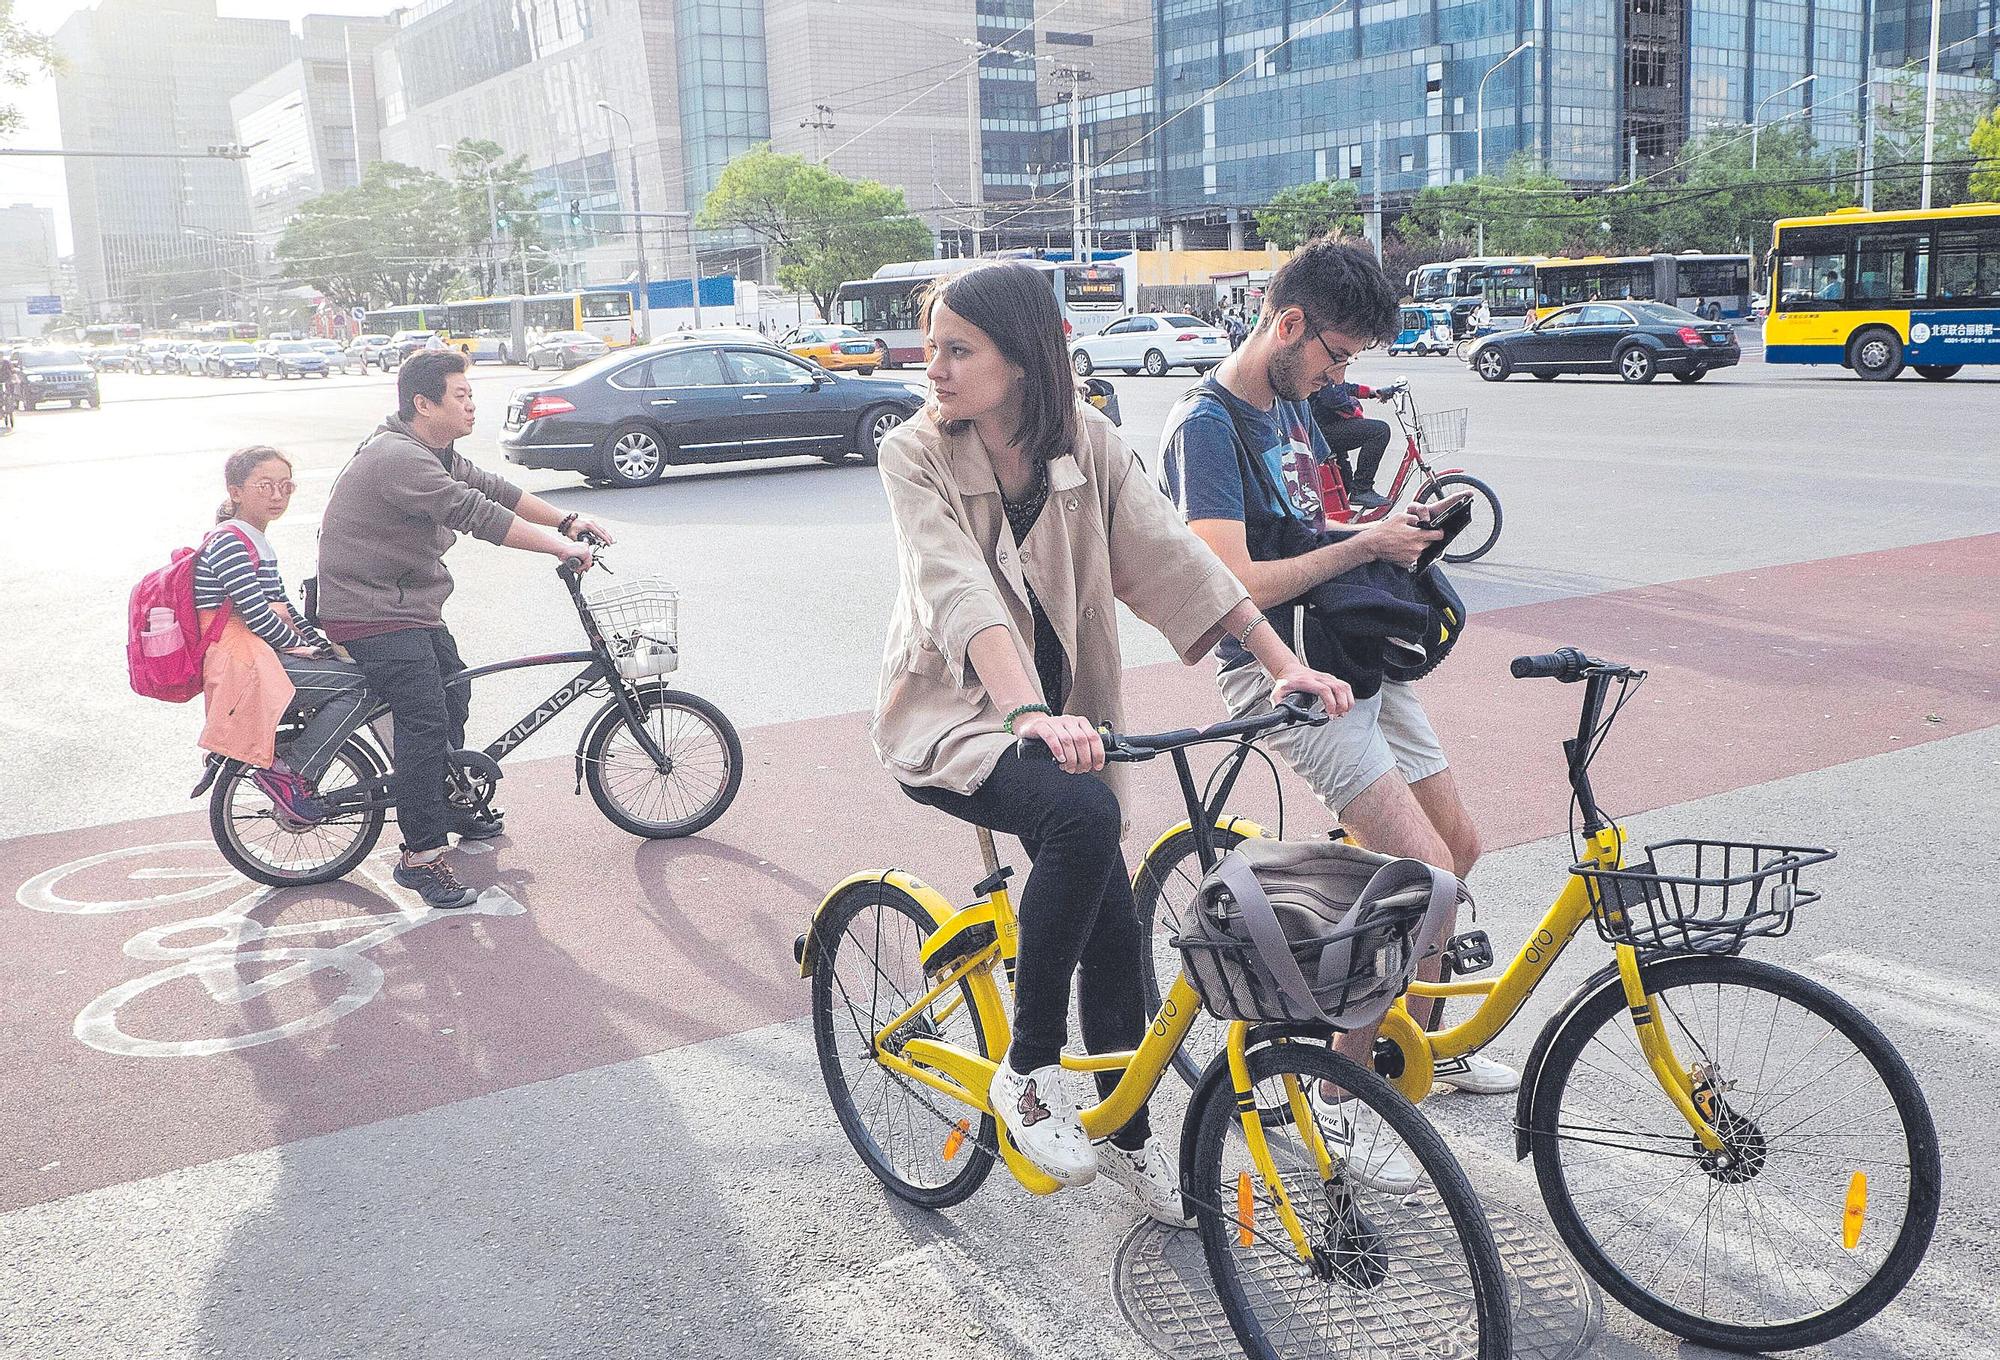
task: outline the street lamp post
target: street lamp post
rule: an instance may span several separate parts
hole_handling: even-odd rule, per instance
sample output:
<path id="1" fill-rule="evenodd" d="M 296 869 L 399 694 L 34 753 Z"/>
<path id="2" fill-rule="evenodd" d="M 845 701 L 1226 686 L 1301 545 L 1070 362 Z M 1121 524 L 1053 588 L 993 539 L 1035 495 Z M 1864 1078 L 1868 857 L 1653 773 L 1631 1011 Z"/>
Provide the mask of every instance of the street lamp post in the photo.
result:
<path id="1" fill-rule="evenodd" d="M 1931 206 L 1932 198 L 1933 164 L 1940 47 L 1940 29 L 1942 0 L 1932 0 L 1930 18 L 1920 207 L 1927 211 Z"/>
<path id="2" fill-rule="evenodd" d="M 1491 66 L 1482 77 L 1477 88 L 1476 103 L 1476 178 L 1484 178 L 1484 93 L 1487 82 L 1492 75 L 1514 58 L 1535 45 L 1534 39 L 1528 38 L 1523 40 Z M 1477 224 L 1477 254 L 1484 255 L 1484 226 L 1483 217 Z"/>
<path id="3" fill-rule="evenodd" d="M 596 107 L 619 118 L 625 125 L 628 140 L 629 172 L 638 259 L 637 263 L 639 282 L 639 312 L 642 342 L 651 342 L 649 282 L 643 217 L 639 215 L 642 211 L 636 153 L 636 134 L 628 117 L 606 100 L 597 100 Z M 699 271 L 698 261 L 692 271 L 692 284 L 698 301 Z"/>
<path id="4" fill-rule="evenodd" d="M 1749 168 L 1754 172 L 1758 164 L 1758 143 L 1762 111 L 1769 102 L 1816 80 L 1816 74 L 1808 74 L 1780 90 L 1776 91 L 1760 100 L 1754 111 L 1751 128 L 1752 153 Z"/>

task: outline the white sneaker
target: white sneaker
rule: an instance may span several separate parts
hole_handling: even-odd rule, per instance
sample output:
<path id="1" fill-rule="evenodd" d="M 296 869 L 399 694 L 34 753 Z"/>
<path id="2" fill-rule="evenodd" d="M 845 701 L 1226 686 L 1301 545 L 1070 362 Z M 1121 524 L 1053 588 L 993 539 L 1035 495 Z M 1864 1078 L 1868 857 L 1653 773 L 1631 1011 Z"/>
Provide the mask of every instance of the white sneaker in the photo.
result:
<path id="1" fill-rule="evenodd" d="M 1147 1217 L 1173 1228 L 1193 1228 L 1194 1220 L 1185 1215 L 1176 1173 L 1156 1138 L 1137 1150 L 1122 1149 L 1107 1141 L 1096 1147 L 1097 1167 L 1103 1176 L 1131 1193 Z"/>
<path id="2" fill-rule="evenodd" d="M 1003 1057 L 988 1092 L 990 1105 L 1021 1153 L 1038 1168 L 1065 1186 L 1080 1186 L 1092 1182 L 1098 1171 L 1097 1156 L 1080 1124 L 1076 1109 L 1064 1091 L 1059 1064 L 1049 1064 L 1022 1076 Z"/>
<path id="3" fill-rule="evenodd" d="M 1520 1084 L 1520 1074 L 1509 1066 L 1478 1054 L 1438 1061 L 1433 1072 L 1435 1081 L 1458 1091 L 1475 1094 L 1501 1094 L 1516 1091 Z"/>
<path id="4" fill-rule="evenodd" d="M 1357 1183 L 1386 1194 L 1403 1194 L 1415 1188 L 1418 1178 L 1416 1169 L 1404 1154 L 1401 1139 L 1372 1108 L 1357 1101 L 1348 1101 L 1337 1107 L 1337 1127 L 1327 1131 L 1336 1152 L 1344 1152 L 1347 1160 L 1346 1171 Z"/>

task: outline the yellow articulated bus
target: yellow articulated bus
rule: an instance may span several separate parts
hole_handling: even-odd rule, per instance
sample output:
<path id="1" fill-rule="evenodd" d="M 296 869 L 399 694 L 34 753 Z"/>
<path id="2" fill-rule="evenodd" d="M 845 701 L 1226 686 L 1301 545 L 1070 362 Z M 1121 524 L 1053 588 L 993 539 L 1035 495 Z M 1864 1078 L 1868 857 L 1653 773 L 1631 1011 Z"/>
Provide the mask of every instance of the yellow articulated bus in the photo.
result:
<path id="1" fill-rule="evenodd" d="M 1890 380 L 1908 366 L 1929 380 L 1947 380 L 1967 364 L 2000 364 L 2000 204 L 1971 204 L 1939 209 L 1881 212 L 1850 208 L 1819 216 L 1779 220 L 1774 224 L 1770 308 L 1764 327 L 1766 363 L 1843 365 L 1867 380 Z"/>
<path id="2" fill-rule="evenodd" d="M 1535 263 L 1536 318 L 1581 302 L 1600 301 L 1649 300 L 1676 306 L 1708 321 L 1747 319 L 1753 292 L 1751 285 L 1751 257 L 1746 254 L 1706 254 L 1690 251 L 1678 254 L 1660 253 L 1638 256 L 1540 260 Z"/>

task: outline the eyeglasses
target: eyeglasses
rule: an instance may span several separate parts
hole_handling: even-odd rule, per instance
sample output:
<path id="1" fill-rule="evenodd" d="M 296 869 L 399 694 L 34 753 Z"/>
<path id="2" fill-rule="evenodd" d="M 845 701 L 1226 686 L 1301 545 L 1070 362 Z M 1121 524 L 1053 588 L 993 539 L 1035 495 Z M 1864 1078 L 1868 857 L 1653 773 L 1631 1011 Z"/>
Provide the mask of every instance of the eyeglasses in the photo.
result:
<path id="1" fill-rule="evenodd" d="M 265 478 L 249 483 L 250 488 L 269 496 L 289 496 L 296 490 L 296 483 L 289 479 L 278 481 Z"/>
<path id="2" fill-rule="evenodd" d="M 1326 343 L 1323 331 L 1315 324 L 1313 330 L 1314 337 L 1326 355 L 1332 368 L 1343 368 L 1353 361 L 1355 355 L 1336 351 Z M 1364 349 L 1373 348 L 1373 345 L 1368 345 Z M 1309 317 L 1307 323 L 1312 324 Z"/>

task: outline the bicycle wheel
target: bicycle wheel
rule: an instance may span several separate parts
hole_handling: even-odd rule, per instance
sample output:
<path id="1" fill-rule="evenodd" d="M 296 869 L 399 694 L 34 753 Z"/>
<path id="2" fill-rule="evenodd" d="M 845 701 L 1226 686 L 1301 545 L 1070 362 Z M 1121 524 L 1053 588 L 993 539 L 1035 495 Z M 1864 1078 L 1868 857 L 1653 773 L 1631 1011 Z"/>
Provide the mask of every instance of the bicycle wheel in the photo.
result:
<path id="1" fill-rule="evenodd" d="M 255 881 L 277 887 L 318 884 L 341 878 L 358 866 L 374 848 L 386 820 L 386 810 L 380 806 L 339 814 L 310 825 L 283 821 L 269 798 L 251 782 L 251 768 L 232 761 L 211 787 L 209 810 L 210 828 L 218 848 L 234 869 Z M 386 772 L 386 767 L 360 735 L 345 740 L 317 784 L 327 796 L 372 781 Z"/>
<path id="2" fill-rule="evenodd" d="M 877 1062 L 874 1036 L 930 989 L 919 963 L 920 947 L 932 928 L 928 915 L 905 891 L 889 883 L 871 882 L 853 886 L 822 911 L 813 925 L 816 954 L 810 998 L 815 1044 L 827 1091 L 845 1134 L 870 1171 L 896 1196 L 925 1208 L 943 1209 L 971 1197 L 990 1173 L 997 1144 L 994 1119 Z M 919 1036 L 937 1038 L 985 1054 L 987 1042 L 969 991 L 963 984 L 899 1029 L 888 1043 Z"/>
<path id="3" fill-rule="evenodd" d="M 1247 1061 L 1270 1157 L 1262 1166 L 1248 1148 L 1231 1091 L 1221 1091 L 1203 1107 L 1190 1178 L 1204 1253 L 1235 1337 L 1251 1360 L 1287 1360 L 1334 1355 L 1414 1356 L 1501 1360 L 1511 1354 L 1511 1323 L 1502 1268 L 1487 1220 L 1458 1162 L 1421 1114 L 1382 1080 L 1316 1042 L 1280 1042 L 1251 1051 Z M 1342 1142 L 1346 1114 L 1363 1105 L 1376 1117 L 1360 1149 L 1368 1157 L 1379 1139 L 1396 1146 L 1416 1176 L 1378 1189 L 1359 1178 Z M 1313 1259 L 1303 1262 L 1275 1207 L 1274 1173 L 1307 1236 Z M 1345 1103 L 1325 1099 L 1327 1081 L 1354 1097 Z M 1331 1174 L 1321 1171 L 1319 1146 L 1331 1153 Z"/>
<path id="4" fill-rule="evenodd" d="M 610 821 L 631 834 L 654 839 L 688 836 L 708 827 L 729 807 L 740 787 L 743 765 L 741 742 L 729 719 L 712 703 L 690 693 L 654 686 L 641 689 L 638 700 L 650 735 L 668 759 L 668 769 L 661 771 L 637 741 L 623 712 L 612 706 L 607 717 L 597 723 L 585 751 L 584 779 L 597 806 Z"/>
<path id="5" fill-rule="evenodd" d="M 1141 928 L 1151 941 L 1147 967 L 1141 972 L 1146 1015 L 1156 1015 L 1167 991 L 1183 969 L 1181 955 L 1170 941 L 1180 932 L 1203 875 L 1192 830 L 1183 830 L 1165 840 L 1143 860 L 1134 878 L 1133 889 Z M 1172 1060 L 1175 1072 L 1192 1088 L 1213 1058 L 1223 1052 L 1227 1026 L 1203 1010 Z M 1219 856 L 1246 839 L 1234 831 L 1215 830 L 1213 844 Z"/>
<path id="6" fill-rule="evenodd" d="M 1461 491 L 1472 492 L 1470 523 L 1453 540 L 1451 546 L 1441 555 L 1444 561 L 1455 564 L 1475 561 L 1490 551 L 1497 541 L 1502 527 L 1502 513 L 1497 496 L 1486 483 L 1469 475 L 1454 473 L 1439 477 L 1424 487 L 1415 498 L 1419 501 L 1432 502 Z"/>
<path id="7" fill-rule="evenodd" d="M 1581 1265 L 1615 1298 L 1658 1327 L 1699 1343 L 1734 1350 L 1783 1350 L 1818 1344 L 1852 1330 L 1884 1307 L 1906 1283 L 1926 1252 L 1939 1209 L 1940 1151 L 1928 1107 L 1908 1066 L 1884 1036 L 1853 1007 L 1819 984 L 1771 965 L 1738 958 L 1680 957 L 1646 966 L 1647 986 L 1679 1057 L 1696 1072 L 1697 1098 L 1729 1145 L 1727 1158 L 1706 1155 L 1653 1081 L 1615 983 L 1598 991 L 1573 1015 L 1551 1047 L 1529 1112 L 1535 1170 L 1553 1223 Z M 1851 1247 L 1843 1239 L 1843 1225 L 1860 1233 Z"/>

